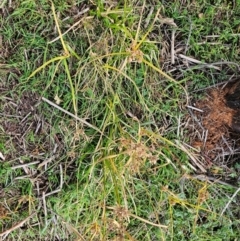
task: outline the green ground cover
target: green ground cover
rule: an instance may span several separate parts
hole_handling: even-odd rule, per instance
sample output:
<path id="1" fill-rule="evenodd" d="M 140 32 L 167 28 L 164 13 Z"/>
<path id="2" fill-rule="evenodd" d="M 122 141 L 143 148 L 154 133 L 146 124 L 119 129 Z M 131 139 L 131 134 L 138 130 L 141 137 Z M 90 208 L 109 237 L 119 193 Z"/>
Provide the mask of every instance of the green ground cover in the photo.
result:
<path id="1" fill-rule="evenodd" d="M 239 213 L 237 187 L 213 182 L 202 181 L 194 177 L 199 168 L 193 164 L 193 157 L 200 160 L 199 153 L 190 146 L 189 115 L 186 106 L 201 94 L 198 90 L 220 83 L 238 74 L 239 53 L 240 5 L 238 1 L 157 1 L 76 1 L 19 0 L 0 2 L 1 17 L 0 40 L 0 106 L 1 110 L 0 131 L 0 237 L 4 240 L 149 240 L 225 240 L 234 241 L 239 239 Z M 213 169 L 221 170 L 221 163 Z M 186 56 L 199 61 L 195 63 Z"/>

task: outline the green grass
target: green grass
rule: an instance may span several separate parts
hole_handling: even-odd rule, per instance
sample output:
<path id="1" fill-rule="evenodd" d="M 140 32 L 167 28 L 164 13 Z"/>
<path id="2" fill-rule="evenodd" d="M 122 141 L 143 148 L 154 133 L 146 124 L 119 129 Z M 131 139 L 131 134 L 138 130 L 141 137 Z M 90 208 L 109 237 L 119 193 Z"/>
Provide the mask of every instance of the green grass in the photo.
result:
<path id="1" fill-rule="evenodd" d="M 239 23 L 238 17 L 240 10 L 237 2 L 234 8 L 223 1 L 199 1 L 192 3 L 173 1 L 163 1 L 155 5 L 152 14 L 148 16 L 152 3 L 148 1 L 128 1 L 104 3 L 100 1 L 53 1 L 53 5 L 48 1 L 20 1 L 10 8 L 6 2 L 2 10 L 0 36 L 3 40 L 3 50 L 0 67 L 1 81 L 1 122 L 0 150 L 6 160 L 0 163 L 0 184 L 3 191 L 0 195 L 0 232 L 5 231 L 24 220 L 24 224 L 8 233 L 7 240 L 133 240 L 237 240 L 239 227 L 239 209 L 235 198 L 222 217 L 220 214 L 236 190 L 230 186 L 198 181 L 192 177 L 193 171 L 188 153 L 193 151 L 183 143 L 189 142 L 186 123 L 188 113 L 184 106 L 195 95 L 194 91 L 223 81 L 238 72 L 234 64 L 216 65 L 220 70 L 198 64 L 188 67 L 179 56 L 174 67 L 170 61 L 170 40 L 173 27 L 169 18 L 173 18 L 176 25 L 175 48 L 183 48 L 182 53 L 204 63 L 213 63 L 221 61 L 239 63 L 238 39 Z M 86 125 L 44 101 L 36 102 L 30 94 L 35 93 L 36 98 L 44 97 L 90 124 Z M 5 131 L 9 123 L 21 127 L 10 131 Z M 76 13 L 88 7 L 89 11 L 77 18 Z M 38 163 L 24 167 L 15 166 L 38 161 Z M 77 25 L 65 35 L 61 36 L 78 21 Z M 35 213 L 28 221 L 24 219 Z M 23 102 L 31 103 L 26 107 Z M 187 150 L 177 143 L 184 145 Z"/>

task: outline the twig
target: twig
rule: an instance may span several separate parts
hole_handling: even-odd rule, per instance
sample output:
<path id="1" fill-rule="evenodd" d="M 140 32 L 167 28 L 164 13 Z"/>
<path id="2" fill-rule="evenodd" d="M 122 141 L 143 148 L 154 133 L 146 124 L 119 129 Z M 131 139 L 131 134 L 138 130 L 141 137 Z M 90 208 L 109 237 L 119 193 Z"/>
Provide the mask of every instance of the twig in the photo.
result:
<path id="1" fill-rule="evenodd" d="M 101 134 L 103 135 L 102 131 L 96 127 L 89 123 L 83 119 L 79 117 L 64 109 L 57 105 L 51 101 L 47 99 L 44 97 L 42 97 L 42 100 L 52 106 L 68 115 L 74 118 L 82 123 L 95 130 Z"/>
<path id="2" fill-rule="evenodd" d="M 152 14 L 154 10 L 154 9 L 153 5 L 150 9 L 149 14 L 148 13 L 147 17 L 145 21 L 144 28 L 147 28 L 149 24 Z"/>
<path id="3" fill-rule="evenodd" d="M 62 189 L 63 185 L 63 171 L 61 163 L 60 165 L 60 189 Z"/>
<path id="4" fill-rule="evenodd" d="M 22 123 L 32 114 L 31 110 L 21 121 L 20 123 Z"/>
<path id="5" fill-rule="evenodd" d="M 78 24 L 84 20 L 82 19 L 81 19 L 75 23 L 66 31 L 60 36 L 57 37 L 49 42 L 48 41 L 49 44 L 55 42 L 56 41 L 65 35 L 75 27 L 78 25 L 80 25 Z M 80 13 L 82 14 L 86 12 L 89 11 L 89 8 L 87 8 Z"/>
<path id="6" fill-rule="evenodd" d="M 129 217 L 130 216 L 141 221 L 156 227 L 163 228 L 167 229 L 168 227 L 168 226 L 160 224 L 157 224 L 149 221 L 138 216 L 131 213 L 129 213 Z"/>
<path id="7" fill-rule="evenodd" d="M 232 156 L 233 152 L 234 153 L 232 148 L 230 146 L 228 142 L 224 136 L 223 135 L 221 136 L 223 141 L 226 145 L 228 148 Z M 223 151 L 223 153 L 224 153 L 224 152 Z"/>
<path id="8" fill-rule="evenodd" d="M 236 65 L 234 66 L 238 67 L 238 69 L 240 69 L 240 65 L 234 62 L 228 61 L 221 61 L 223 62 L 219 62 L 211 63 L 211 65 Z"/>
<path id="9" fill-rule="evenodd" d="M 181 118 L 182 117 L 178 116 L 177 121 L 178 124 L 177 129 L 177 137 L 179 137 L 180 133 L 181 122 Z"/>
<path id="10" fill-rule="evenodd" d="M 176 29 L 174 28 L 172 29 L 171 40 L 171 64 L 175 64 L 175 55 L 174 57 L 175 51 L 175 37 Z"/>
<path id="11" fill-rule="evenodd" d="M 179 57 L 193 63 L 200 64 L 201 64 L 205 67 L 213 68 L 217 70 L 221 70 L 222 69 L 213 65 L 215 64 L 210 64 L 204 63 L 200 61 L 190 57 L 186 56 L 182 54 L 178 54 Z"/>
<path id="12" fill-rule="evenodd" d="M 186 107 L 187 107 L 196 111 L 201 112 L 203 113 L 204 111 L 198 108 L 191 106 L 187 105 Z"/>
<path id="13" fill-rule="evenodd" d="M 149 221 L 145 219 L 131 213 L 127 211 L 127 215 L 139 220 L 146 223 L 156 227 L 165 228 L 166 228 L 167 230 L 168 226 L 160 224 L 157 224 Z M 115 210 L 115 207 L 106 207 L 110 210 Z"/>
<path id="14" fill-rule="evenodd" d="M 87 8 L 79 12 L 71 18 L 75 19 L 79 17 L 79 16 L 89 11 L 89 10 L 88 6 Z M 65 18 L 61 21 L 63 22 L 69 19 L 71 17 L 69 16 Z"/>
<path id="15" fill-rule="evenodd" d="M 199 162 L 194 156 L 194 154 L 190 153 L 190 151 L 186 148 L 185 147 L 185 146 L 181 144 L 177 139 L 176 142 L 176 143 L 179 148 L 186 153 L 195 164 L 201 171 L 202 173 L 206 173 L 207 172 L 206 170 Z"/>
<path id="16" fill-rule="evenodd" d="M 203 37 L 207 38 L 217 38 L 221 36 L 222 35 L 208 35 Z M 230 34 L 228 35 L 233 37 L 238 36 L 236 37 L 240 36 L 240 34 Z"/>
<path id="17" fill-rule="evenodd" d="M 51 196 L 52 195 L 61 191 L 61 189 L 56 189 L 58 190 L 55 190 L 46 194 L 45 193 L 45 197 Z"/>
<path id="18" fill-rule="evenodd" d="M 211 45 L 220 45 L 221 44 L 222 46 L 222 42 L 213 42 L 201 41 L 203 42 L 198 42 L 197 45 L 202 45 L 206 44 Z"/>
<path id="19" fill-rule="evenodd" d="M 55 155 L 54 155 L 52 156 L 49 158 L 48 158 L 38 165 L 37 169 L 41 168 L 42 166 L 46 165 L 50 162 L 51 162 L 58 157 Z"/>
<path id="20" fill-rule="evenodd" d="M 0 153 L 0 160 L 1 158 L 4 162 L 5 158 L 2 153 L 1 151 Z"/>
<path id="21" fill-rule="evenodd" d="M 203 143 L 203 147 L 205 148 L 208 136 L 208 129 L 207 129 L 203 131 L 203 137 L 202 135 Z"/>
<path id="22" fill-rule="evenodd" d="M 235 192 L 226 205 L 222 211 L 220 215 L 221 217 L 226 210 L 230 204 L 233 200 L 236 195 L 237 195 L 240 190 L 240 186 Z"/>
<path id="23" fill-rule="evenodd" d="M 42 192 L 42 194 L 43 206 L 45 219 L 45 223 L 47 226 L 47 209 L 46 205 L 45 192 Z"/>
<path id="24" fill-rule="evenodd" d="M 13 231 L 21 227 L 31 218 L 37 213 L 35 212 L 33 213 L 26 218 L 22 221 L 17 224 L 9 229 L 1 233 L 0 232 L 0 237 L 5 237 L 2 239 L 4 239 Z"/>
<path id="25" fill-rule="evenodd" d="M 13 179 L 15 180 L 13 181 L 17 180 L 30 179 L 31 180 L 32 175 L 25 175 L 23 176 L 19 176 Z"/>
<path id="26" fill-rule="evenodd" d="M 210 65 L 208 64 L 203 63 L 197 66 L 193 66 L 187 69 L 187 71 L 194 69 L 201 69 L 207 67 L 211 68 L 216 65 L 235 65 L 238 69 L 239 71 L 240 69 L 240 65 L 237 64 L 237 63 L 225 61 L 223 62 L 219 62 L 211 63 Z M 218 69 L 216 70 L 220 70 L 220 68 L 216 67 L 214 67 Z M 221 85 L 221 83 L 219 84 L 214 84 L 217 85 Z M 210 86 L 206 88 L 211 88 L 211 86 Z"/>
<path id="27" fill-rule="evenodd" d="M 35 162 L 25 163 L 27 164 L 22 164 L 11 167 L 12 170 L 16 169 L 21 168 L 27 167 L 31 165 L 37 164 L 40 162 L 38 161 L 33 161 Z"/>
<path id="28" fill-rule="evenodd" d="M 0 9 L 2 9 L 7 2 L 7 0 L 3 0 L 3 1 L 0 6 Z"/>
<path id="29" fill-rule="evenodd" d="M 203 64 L 204 63 L 200 61 L 191 57 L 189 57 L 185 55 L 181 54 L 178 54 L 179 57 L 193 63 L 199 64 Z"/>

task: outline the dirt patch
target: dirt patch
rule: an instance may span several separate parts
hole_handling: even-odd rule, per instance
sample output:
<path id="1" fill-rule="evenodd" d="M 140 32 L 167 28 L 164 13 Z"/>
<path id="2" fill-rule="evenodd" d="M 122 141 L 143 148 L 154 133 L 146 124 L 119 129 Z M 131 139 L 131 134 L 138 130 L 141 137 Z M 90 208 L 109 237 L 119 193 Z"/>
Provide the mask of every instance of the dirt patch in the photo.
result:
<path id="1" fill-rule="evenodd" d="M 195 135 L 192 139 L 192 146 L 200 150 L 201 155 L 203 158 L 204 165 L 208 171 L 209 170 L 214 167 L 224 168 L 229 173 L 233 172 L 232 168 L 239 158 L 235 156 L 239 154 L 240 140 L 240 99 L 239 94 L 240 84 L 236 82 L 228 85 L 210 89 L 206 94 L 204 98 L 198 101 L 196 101 L 195 106 L 198 110 L 192 110 L 192 117 L 194 124 Z"/>
<path id="2" fill-rule="evenodd" d="M 1 113 L 0 126 L 2 127 L 0 135 L 5 141 L 5 150 L 4 155 L 6 162 L 11 163 L 11 168 L 14 169 L 22 170 L 20 175 L 27 175 L 26 180 L 29 178 L 35 179 L 34 186 L 38 181 L 38 185 L 44 187 L 45 192 L 49 191 L 49 185 L 46 176 L 42 170 L 44 161 L 49 160 L 55 160 L 55 158 L 63 153 L 63 145 L 59 140 L 60 133 L 55 133 L 41 108 L 39 95 L 30 91 L 22 92 L 20 98 L 17 91 L 13 87 L 13 91 L 9 94 L 2 92 L 1 102 L 0 100 Z M 28 163 L 35 163 L 34 165 L 28 166 Z M 17 167 L 20 165 L 25 165 L 24 168 Z"/>
<path id="3" fill-rule="evenodd" d="M 7 98 L 6 96 L 5 100 L 9 100 L 4 103 L 3 112 L 7 117 L 14 117 L 11 122 L 8 118 L 4 120 L 3 126 L 6 133 L 12 135 L 24 135 L 24 133 L 28 130 L 29 124 L 32 126 L 37 124 L 33 122 L 26 124 L 29 120 L 28 116 L 29 117 L 33 115 L 37 114 L 36 111 L 35 105 L 36 105 L 39 98 L 36 94 L 29 92 L 25 91 L 22 95 L 20 99 L 16 102 L 13 98 Z M 18 98 L 17 95 L 16 98 Z"/>

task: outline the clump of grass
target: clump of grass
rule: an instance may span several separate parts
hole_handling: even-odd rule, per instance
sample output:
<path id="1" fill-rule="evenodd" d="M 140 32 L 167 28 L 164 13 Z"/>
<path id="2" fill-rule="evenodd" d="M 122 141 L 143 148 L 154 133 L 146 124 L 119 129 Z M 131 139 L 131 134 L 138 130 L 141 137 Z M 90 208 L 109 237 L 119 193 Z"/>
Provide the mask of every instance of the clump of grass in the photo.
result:
<path id="1" fill-rule="evenodd" d="M 221 218 L 219 214 L 228 200 L 225 195 L 231 196 L 235 189 L 230 186 L 221 186 L 198 181 L 190 175 L 193 164 L 189 163 L 191 152 L 183 142 L 187 139 L 185 135 L 186 111 L 183 107 L 189 100 L 188 90 L 206 86 L 215 82 L 219 72 L 212 68 L 206 76 L 205 69 L 194 65 L 191 71 L 179 57 L 177 68 L 170 64 L 169 34 L 177 30 L 175 42 L 184 45 L 186 50 L 185 54 L 209 63 L 225 57 L 226 48 L 211 47 L 209 43 L 199 44 L 199 35 L 220 34 L 226 23 L 215 31 L 213 23 L 216 19 L 216 13 L 222 15 L 229 12 L 227 5 L 214 6 L 203 1 L 193 5 L 176 1 L 162 3 L 151 8 L 151 4 L 147 1 L 142 2 L 104 3 L 100 1 L 69 3 L 56 1 L 52 3 L 42 0 L 40 5 L 32 1 L 20 1 L 10 14 L 2 17 L 6 27 L 2 31 L 5 48 L 9 50 L 7 60 L 10 66 L 18 70 L 17 74 L 12 73 L 4 81 L 5 94 L 17 106 L 21 105 L 19 101 L 12 97 L 17 95 L 21 98 L 26 90 L 34 92 L 39 96 L 39 102 L 31 106 L 35 110 L 17 119 L 21 122 L 25 121 L 28 127 L 24 132 L 24 138 L 16 139 L 10 135 L 4 137 L 10 145 L 3 145 L 2 151 L 4 156 L 11 153 L 2 171 L 1 183 L 6 193 L 0 199 L 4 217 L 6 222 L 0 224 L 2 229 L 12 231 L 1 236 L 24 240 L 31 238 L 43 239 L 47 237 L 64 239 L 97 240 L 210 240 L 213 235 L 215 239 L 236 238 L 238 222 L 234 217 L 238 211 L 233 208 Z M 27 149 L 22 143 L 30 143 L 33 148 Z M 225 68 L 222 72 L 227 76 L 231 69 Z M 13 79 L 16 83 L 11 90 L 9 84 Z M 23 159 L 25 167 L 16 168 Z M 19 222 L 18 228 L 11 230 L 15 222 Z M 199 32 L 193 31 L 189 25 L 189 13 L 191 17 L 190 25 Z M 28 229 L 23 231 L 20 227 L 21 222 Z M 35 131 L 39 128 L 37 123 L 41 123 L 41 133 Z M 21 153 L 16 152 L 18 144 L 21 148 Z M 15 124 L 19 124 L 16 119 L 11 119 Z M 190 12 L 186 12 L 182 6 L 186 7 Z M 85 9 L 85 14 L 78 14 Z M 20 113 L 13 112 L 14 117 Z M 38 164 L 30 164 L 35 160 Z M 203 23 L 208 23 L 205 29 Z M 229 55 L 229 59 L 235 56 Z"/>

